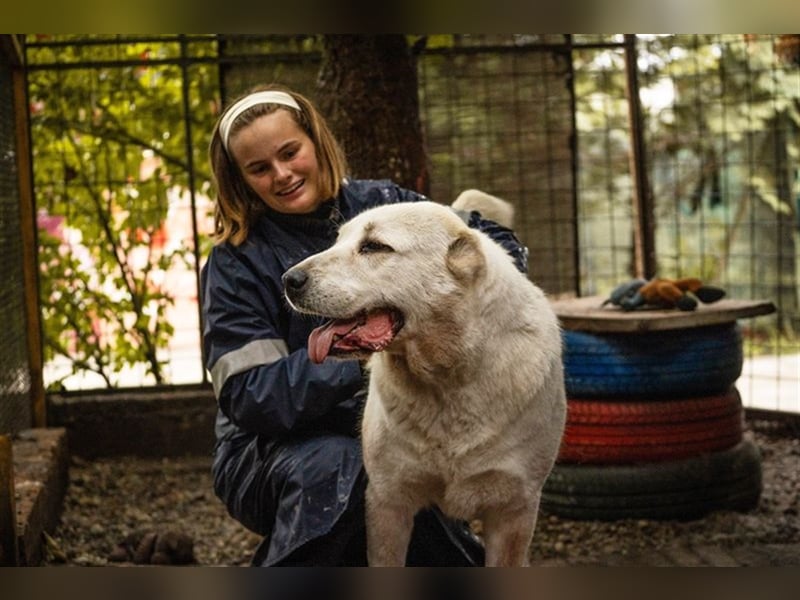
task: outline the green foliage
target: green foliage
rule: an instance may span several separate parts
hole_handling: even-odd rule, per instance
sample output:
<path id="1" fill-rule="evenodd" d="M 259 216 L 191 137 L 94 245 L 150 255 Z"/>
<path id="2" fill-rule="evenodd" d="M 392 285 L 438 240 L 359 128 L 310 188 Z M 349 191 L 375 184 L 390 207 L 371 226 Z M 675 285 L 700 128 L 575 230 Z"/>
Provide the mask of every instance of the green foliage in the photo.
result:
<path id="1" fill-rule="evenodd" d="M 193 66 L 189 80 L 188 125 L 184 111 L 184 74 L 178 64 L 141 65 L 36 69 L 29 74 L 29 87 L 36 201 L 40 215 L 62 222 L 49 233 L 40 228 L 40 282 L 46 362 L 60 356 L 70 360 L 73 372 L 90 371 L 98 374 L 109 387 L 117 385 L 117 375 L 123 368 L 144 363 L 155 384 L 166 383 L 163 353 L 174 331 L 165 314 L 174 299 L 163 285 L 165 272 L 182 263 L 194 265 L 193 249 L 187 243 L 164 245 L 166 221 L 171 199 L 189 186 L 190 148 L 196 186 L 207 187 L 206 150 L 216 107 L 216 66 Z M 35 49 L 33 56 L 35 63 L 170 59 L 175 52 L 171 44 L 127 44 Z M 192 133 L 191 145 L 187 145 L 187 131 Z"/>

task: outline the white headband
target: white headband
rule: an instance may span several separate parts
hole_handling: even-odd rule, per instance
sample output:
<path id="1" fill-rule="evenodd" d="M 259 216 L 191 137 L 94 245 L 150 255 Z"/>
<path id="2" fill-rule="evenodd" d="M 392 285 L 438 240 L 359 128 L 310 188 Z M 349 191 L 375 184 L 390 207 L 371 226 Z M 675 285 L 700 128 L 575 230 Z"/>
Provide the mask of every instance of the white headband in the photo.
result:
<path id="1" fill-rule="evenodd" d="M 236 119 L 245 111 L 254 106 L 261 104 L 278 104 L 290 107 L 300 111 L 301 109 L 296 100 L 290 94 L 280 91 L 261 91 L 249 95 L 236 102 L 227 112 L 220 121 L 219 127 L 219 131 L 223 145 L 227 152 L 230 132 L 231 127 Z"/>

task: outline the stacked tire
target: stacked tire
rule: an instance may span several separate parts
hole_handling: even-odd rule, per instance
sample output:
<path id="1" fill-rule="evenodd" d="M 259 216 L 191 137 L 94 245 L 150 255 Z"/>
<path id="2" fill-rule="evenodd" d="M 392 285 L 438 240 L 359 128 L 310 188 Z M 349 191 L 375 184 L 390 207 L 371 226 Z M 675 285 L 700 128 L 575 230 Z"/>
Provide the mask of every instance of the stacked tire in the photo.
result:
<path id="1" fill-rule="evenodd" d="M 542 493 L 542 511 L 571 519 L 694 519 L 716 510 L 750 510 L 757 505 L 762 485 L 760 454 L 753 443 L 743 438 L 743 408 L 734 384 L 741 373 L 743 359 L 741 333 L 736 321 L 717 325 L 638 333 L 604 333 L 564 330 L 565 378 L 568 402 L 567 423 L 558 461 Z"/>

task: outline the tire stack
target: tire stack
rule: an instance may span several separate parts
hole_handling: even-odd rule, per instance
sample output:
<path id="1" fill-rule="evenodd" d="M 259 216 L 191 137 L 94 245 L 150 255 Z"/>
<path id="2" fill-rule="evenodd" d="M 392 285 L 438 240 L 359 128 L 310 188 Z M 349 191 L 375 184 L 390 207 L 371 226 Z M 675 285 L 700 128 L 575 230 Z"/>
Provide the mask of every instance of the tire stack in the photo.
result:
<path id="1" fill-rule="evenodd" d="M 733 321 L 714 325 L 645 332 L 593 332 L 564 329 L 565 380 L 568 399 L 567 423 L 558 461 L 543 490 L 542 509 L 547 513 L 573 519 L 615 520 L 620 519 L 694 519 L 716 510 L 750 510 L 757 505 L 761 491 L 761 463 L 757 446 L 743 438 L 743 411 L 739 395 L 734 385 L 742 370 L 742 341 L 739 326 Z"/>

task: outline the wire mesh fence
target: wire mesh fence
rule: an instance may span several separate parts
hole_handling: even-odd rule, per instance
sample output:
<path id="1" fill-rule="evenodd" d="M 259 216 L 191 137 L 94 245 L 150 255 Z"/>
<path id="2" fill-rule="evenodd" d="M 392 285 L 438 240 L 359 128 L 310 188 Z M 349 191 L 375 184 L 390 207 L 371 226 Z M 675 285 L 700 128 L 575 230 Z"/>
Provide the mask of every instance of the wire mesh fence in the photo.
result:
<path id="1" fill-rule="evenodd" d="M 57 304 L 52 295 L 105 288 L 107 300 L 81 312 L 102 343 L 88 370 L 52 353 L 48 385 L 68 388 L 198 382 L 204 379 L 199 343 L 196 274 L 209 245 L 210 184 L 205 152 L 215 117 L 224 102 L 257 83 L 277 81 L 314 98 L 321 48 L 317 36 L 208 36 L 187 36 L 30 38 L 27 49 L 32 94 L 31 115 L 38 208 L 62 236 L 50 251 L 74 256 L 75 265 L 111 262 L 114 275 L 77 284 L 62 277 L 43 291 L 43 312 Z M 515 203 L 518 235 L 530 249 L 530 276 L 550 294 L 602 295 L 634 274 L 631 141 L 625 73 L 625 39 L 618 35 L 430 36 L 417 52 L 421 114 L 429 156 L 432 199 L 448 203 L 464 188 L 478 187 Z M 695 275 L 725 287 L 731 297 L 771 299 L 779 306 L 777 315 L 745 323 L 748 356 L 743 383 L 772 408 L 800 411 L 798 276 L 798 113 L 800 69 L 790 36 L 763 35 L 637 36 L 637 74 L 643 114 L 659 276 Z M 116 344 L 143 347 L 136 325 L 169 341 L 160 345 L 151 362 L 136 360 L 106 381 L 96 372 Z M 136 234 L 114 244 L 103 230 L 76 240 L 81 215 L 74 199 L 93 197 L 109 223 L 127 222 Z M 138 308 L 133 300 L 136 286 L 124 287 L 126 268 L 136 281 L 146 281 Z M 54 114 L 57 98 L 68 93 L 82 99 Z M 84 341 L 74 334 L 61 345 L 74 355 Z"/>
<path id="2" fill-rule="evenodd" d="M 463 189 L 478 188 L 512 202 L 516 209 L 515 231 L 530 251 L 529 273 L 531 278 L 552 294 L 574 292 L 577 282 L 576 199 L 573 174 L 573 97 L 570 54 L 564 39 L 541 39 L 537 36 L 495 37 L 463 36 L 456 45 L 427 51 L 419 58 L 420 88 L 423 121 L 431 166 L 431 195 L 434 200 L 449 204 Z"/>

